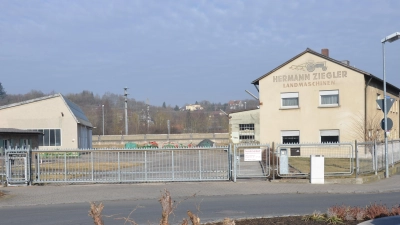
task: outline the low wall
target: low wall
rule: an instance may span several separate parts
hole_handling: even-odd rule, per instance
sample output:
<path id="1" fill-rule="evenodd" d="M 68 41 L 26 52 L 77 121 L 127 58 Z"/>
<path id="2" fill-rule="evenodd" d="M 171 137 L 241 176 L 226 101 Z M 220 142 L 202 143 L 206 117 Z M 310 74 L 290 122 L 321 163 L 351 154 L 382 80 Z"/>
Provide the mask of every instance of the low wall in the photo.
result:
<path id="1" fill-rule="evenodd" d="M 92 135 L 92 142 L 93 146 L 100 145 L 123 145 L 128 142 L 134 142 L 138 144 L 144 144 L 149 142 L 154 141 L 160 144 L 170 142 L 177 143 L 185 145 L 192 144 L 196 145 L 200 142 L 205 139 L 209 139 L 218 145 L 229 145 L 229 133 L 194 133 L 192 134 L 187 133 L 183 134 L 151 134 L 129 135 Z"/>

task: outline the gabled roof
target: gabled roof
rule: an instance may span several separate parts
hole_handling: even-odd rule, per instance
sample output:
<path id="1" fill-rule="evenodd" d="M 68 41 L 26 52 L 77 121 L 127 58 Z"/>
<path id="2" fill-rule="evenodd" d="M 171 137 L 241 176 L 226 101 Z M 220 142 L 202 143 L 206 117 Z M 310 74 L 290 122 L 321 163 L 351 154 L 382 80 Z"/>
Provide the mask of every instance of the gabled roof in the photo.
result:
<path id="1" fill-rule="evenodd" d="M 271 74 L 275 72 L 281 68 L 287 65 L 296 59 L 307 53 L 309 53 L 325 59 L 326 60 L 340 65 L 354 71 L 358 72 L 374 79 L 383 84 L 383 80 L 367 72 L 352 66 L 324 55 L 313 50 L 309 48 L 306 49 L 306 50 L 295 56 L 279 66 L 267 73 L 252 82 L 253 85 L 258 85 L 260 80 Z M 389 83 L 386 84 L 392 88 L 397 89 L 398 92 L 400 92 L 399 88 Z"/>
<path id="2" fill-rule="evenodd" d="M 49 99 L 59 97 L 61 98 L 67 107 L 70 111 L 76 121 L 76 122 L 89 127 L 93 127 L 92 125 L 84 113 L 80 108 L 80 107 L 66 98 L 61 94 L 56 94 L 48 96 L 47 96 L 29 100 L 11 104 L 2 106 L 0 106 L 0 110 L 19 106 L 32 103 Z"/>

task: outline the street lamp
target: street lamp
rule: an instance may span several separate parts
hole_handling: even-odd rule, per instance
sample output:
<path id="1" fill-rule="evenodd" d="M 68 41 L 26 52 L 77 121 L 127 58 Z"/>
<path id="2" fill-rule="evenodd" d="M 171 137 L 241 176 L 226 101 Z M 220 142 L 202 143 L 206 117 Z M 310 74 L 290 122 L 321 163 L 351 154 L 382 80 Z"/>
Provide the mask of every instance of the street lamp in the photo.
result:
<path id="1" fill-rule="evenodd" d="M 385 64 L 385 43 L 388 42 L 390 43 L 395 41 L 399 39 L 400 37 L 400 32 L 396 32 L 388 36 L 381 40 L 382 44 L 383 62 L 383 77 L 384 97 L 384 129 L 385 149 L 385 161 L 386 165 L 385 172 L 386 173 L 385 177 L 388 178 L 389 178 L 389 174 L 388 157 L 388 150 L 387 131 L 387 116 L 386 112 L 387 107 L 386 100 L 386 83 Z"/>
<path id="2" fill-rule="evenodd" d="M 104 137 L 104 105 L 102 105 L 102 131 Z"/>

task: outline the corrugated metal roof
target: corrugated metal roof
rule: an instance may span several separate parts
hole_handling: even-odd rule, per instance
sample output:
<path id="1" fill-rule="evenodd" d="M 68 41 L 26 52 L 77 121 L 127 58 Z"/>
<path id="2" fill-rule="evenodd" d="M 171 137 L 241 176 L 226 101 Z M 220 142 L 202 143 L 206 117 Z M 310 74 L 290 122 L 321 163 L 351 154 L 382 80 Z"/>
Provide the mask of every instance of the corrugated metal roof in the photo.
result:
<path id="1" fill-rule="evenodd" d="M 79 106 L 72 102 L 68 99 L 61 95 L 63 98 L 65 102 L 73 114 L 79 122 L 80 123 L 86 126 L 92 127 L 92 125 L 84 113 L 80 108 Z"/>

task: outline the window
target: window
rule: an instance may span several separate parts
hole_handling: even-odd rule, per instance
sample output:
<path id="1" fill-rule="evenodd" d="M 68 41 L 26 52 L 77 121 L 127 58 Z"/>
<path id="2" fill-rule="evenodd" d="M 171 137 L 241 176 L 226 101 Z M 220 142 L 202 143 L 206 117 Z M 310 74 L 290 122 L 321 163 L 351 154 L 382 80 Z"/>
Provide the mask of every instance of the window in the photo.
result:
<path id="1" fill-rule="evenodd" d="M 243 131 L 244 130 L 254 130 L 254 124 L 239 124 L 239 130 Z"/>
<path id="2" fill-rule="evenodd" d="M 299 134 L 300 134 L 298 130 L 293 130 L 289 131 L 281 131 L 282 140 L 282 144 L 298 144 L 300 142 L 299 139 Z"/>
<path id="3" fill-rule="evenodd" d="M 33 130 L 42 132 L 43 134 L 39 140 L 39 146 L 61 146 L 61 129 L 31 129 Z"/>
<path id="4" fill-rule="evenodd" d="M 255 136 L 254 129 L 255 131 L 254 124 L 239 124 L 239 141 L 242 142 L 251 142 L 255 140 Z"/>
<path id="5" fill-rule="evenodd" d="M 240 142 L 253 141 L 254 141 L 255 137 L 254 139 L 254 135 L 239 135 L 239 138 Z"/>
<path id="6" fill-rule="evenodd" d="M 281 108 L 298 108 L 299 106 L 299 96 L 297 92 L 292 92 L 294 93 L 281 93 Z"/>
<path id="7" fill-rule="evenodd" d="M 338 106 L 339 104 L 339 91 L 337 90 L 331 90 L 329 91 L 320 91 L 320 106 Z"/>
<path id="8" fill-rule="evenodd" d="M 339 130 L 320 130 L 320 137 L 321 143 L 338 143 L 339 141 Z"/>

